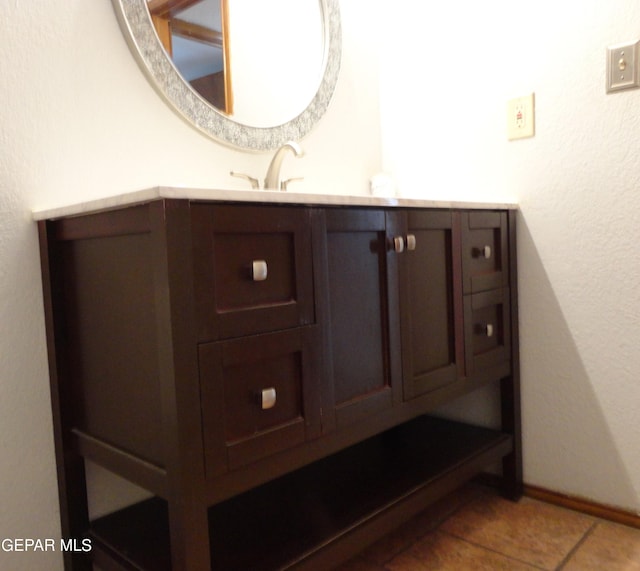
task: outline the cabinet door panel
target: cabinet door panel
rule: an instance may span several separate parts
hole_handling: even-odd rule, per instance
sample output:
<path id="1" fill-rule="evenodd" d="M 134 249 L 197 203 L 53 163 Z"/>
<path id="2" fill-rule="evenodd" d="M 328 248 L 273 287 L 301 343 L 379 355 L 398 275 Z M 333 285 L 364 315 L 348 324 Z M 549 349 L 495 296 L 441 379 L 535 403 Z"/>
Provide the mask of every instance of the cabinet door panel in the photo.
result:
<path id="1" fill-rule="evenodd" d="M 326 322 L 325 348 L 328 364 L 330 408 L 338 425 L 349 423 L 392 406 L 397 390 L 396 382 L 397 352 L 390 349 L 398 341 L 393 332 L 397 325 L 397 310 L 390 306 L 390 299 L 395 299 L 396 269 L 395 254 L 388 250 L 386 214 L 382 211 L 363 210 L 325 210 L 322 215 L 320 255 L 323 281 L 323 300 Z M 328 417 L 324 423 L 332 423 Z"/>
<path id="2" fill-rule="evenodd" d="M 333 232 L 328 235 L 330 304 L 332 320 L 332 351 L 334 358 L 335 398 L 337 405 L 349 401 L 361 395 L 365 395 L 388 387 L 388 378 L 385 374 L 383 324 L 384 314 L 381 307 L 382 287 L 380 280 L 380 259 L 375 251 L 368 252 L 379 239 L 378 232 Z"/>
<path id="3" fill-rule="evenodd" d="M 466 361 L 468 374 L 476 373 L 509 360 L 511 347 L 509 289 L 506 288 L 465 296 Z"/>
<path id="4" fill-rule="evenodd" d="M 474 211 L 463 214 L 462 232 L 464 293 L 474 293 L 508 286 L 507 212 L 485 211 Z"/>
<path id="5" fill-rule="evenodd" d="M 311 252 L 308 211 L 300 208 L 259 207 L 235 205 L 231 206 L 197 204 L 192 206 L 192 220 L 194 239 L 195 292 L 198 310 L 199 341 L 209 341 L 284 329 L 312 323 L 314 319 L 313 304 Z"/>
<path id="6" fill-rule="evenodd" d="M 415 237 L 415 249 L 406 251 L 399 257 L 400 271 L 400 297 L 403 367 L 404 397 L 410 399 L 455 381 L 462 375 L 463 355 L 463 335 L 462 296 L 460 272 L 459 217 L 457 213 L 432 211 L 411 211 L 406 214 L 406 235 Z"/>
<path id="7" fill-rule="evenodd" d="M 317 354 L 312 349 L 319 341 L 315 328 L 307 327 L 277 333 L 254 336 L 236 340 L 201 345 L 199 350 L 201 383 L 207 455 L 207 473 L 213 475 L 224 472 L 227 466 L 232 469 L 248 464 L 266 456 L 296 446 L 320 433 L 320 411 L 319 389 L 317 381 Z"/>

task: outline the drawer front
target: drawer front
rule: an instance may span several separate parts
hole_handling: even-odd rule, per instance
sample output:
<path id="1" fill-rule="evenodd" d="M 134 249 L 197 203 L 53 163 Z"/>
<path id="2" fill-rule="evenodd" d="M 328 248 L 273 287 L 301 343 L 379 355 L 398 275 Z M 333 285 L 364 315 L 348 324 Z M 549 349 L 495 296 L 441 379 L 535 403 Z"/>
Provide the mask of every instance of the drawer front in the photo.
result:
<path id="1" fill-rule="evenodd" d="M 494 211 L 475 211 L 462 214 L 463 282 L 464 293 L 474 293 L 508 286 L 507 212 Z"/>
<path id="2" fill-rule="evenodd" d="M 320 421 L 319 386 L 313 380 L 317 378 L 317 352 L 312 348 L 320 342 L 314 326 L 270 334 L 260 335 L 231 341 L 201 345 L 199 349 L 200 377 L 205 433 L 207 475 L 216 475 L 251 463 L 264 457 L 298 445 L 320 433 Z"/>
<path id="3" fill-rule="evenodd" d="M 509 289 L 506 288 L 465 296 L 465 324 L 466 366 L 468 375 L 475 374 L 505 362 L 509 360 L 511 347 Z"/>
<path id="4" fill-rule="evenodd" d="M 216 206 L 201 204 L 192 206 L 196 302 L 198 310 L 199 340 L 203 342 L 290 328 L 312 323 L 314 319 L 313 304 L 311 246 L 307 210 L 294 208 L 239 206 Z"/>

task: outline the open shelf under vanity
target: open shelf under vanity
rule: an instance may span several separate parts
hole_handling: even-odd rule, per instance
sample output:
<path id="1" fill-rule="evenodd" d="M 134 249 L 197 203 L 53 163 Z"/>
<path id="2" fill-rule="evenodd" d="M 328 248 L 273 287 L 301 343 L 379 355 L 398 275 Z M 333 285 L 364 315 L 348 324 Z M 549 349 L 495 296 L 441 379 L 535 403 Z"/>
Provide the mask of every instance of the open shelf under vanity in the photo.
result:
<path id="1" fill-rule="evenodd" d="M 209 508 L 209 522 L 212 568 L 232 571 L 268 571 L 303 568 L 309 564 L 317 565 L 332 551 L 347 548 L 355 533 L 372 541 L 393 526 L 393 520 L 415 513 L 512 451 L 512 437 L 499 432 L 437 418 L 424 416 L 376 436 L 336 454 Z M 96 552 L 96 562 L 128 570 L 171 571 L 171 562 L 167 503 L 159 498 L 152 498 L 91 522 L 90 535 Z"/>

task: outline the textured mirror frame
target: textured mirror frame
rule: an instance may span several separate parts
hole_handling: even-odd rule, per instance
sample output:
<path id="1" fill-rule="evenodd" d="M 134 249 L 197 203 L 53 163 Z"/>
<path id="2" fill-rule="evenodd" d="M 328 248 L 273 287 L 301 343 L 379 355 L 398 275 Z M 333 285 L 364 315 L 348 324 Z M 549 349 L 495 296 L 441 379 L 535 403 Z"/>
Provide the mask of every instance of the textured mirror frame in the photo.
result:
<path id="1" fill-rule="evenodd" d="M 139 64 L 153 86 L 177 113 L 203 133 L 217 140 L 237 148 L 254 151 L 265 151 L 277 148 L 289 140 L 299 141 L 310 131 L 326 112 L 336 85 L 340 69 L 342 38 L 338 0 L 321 0 L 324 23 L 325 46 L 322 78 L 316 94 L 305 110 L 293 119 L 283 124 L 267 128 L 249 126 L 235 121 L 220 112 L 199 95 L 181 76 L 158 39 L 145 0 L 112 0 L 116 14 L 124 35 Z"/>

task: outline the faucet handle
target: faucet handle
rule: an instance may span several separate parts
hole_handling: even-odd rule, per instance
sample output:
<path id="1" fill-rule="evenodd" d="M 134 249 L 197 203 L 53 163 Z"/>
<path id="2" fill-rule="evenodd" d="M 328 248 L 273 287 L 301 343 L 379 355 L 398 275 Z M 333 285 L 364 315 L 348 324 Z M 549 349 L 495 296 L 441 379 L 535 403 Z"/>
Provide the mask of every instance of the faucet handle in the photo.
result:
<path id="1" fill-rule="evenodd" d="M 230 175 L 235 177 L 242 178 L 249 181 L 251 185 L 252 189 L 259 189 L 259 182 L 257 178 L 255 178 L 243 173 L 233 172 L 235 171 L 230 171 Z"/>
<path id="2" fill-rule="evenodd" d="M 280 185 L 280 190 L 285 191 L 287 191 L 289 183 L 300 181 L 304 180 L 304 177 L 293 177 L 282 181 Z"/>

